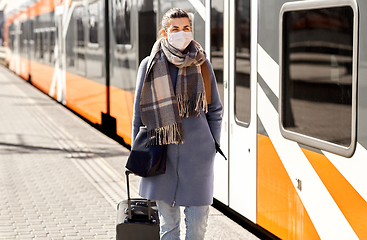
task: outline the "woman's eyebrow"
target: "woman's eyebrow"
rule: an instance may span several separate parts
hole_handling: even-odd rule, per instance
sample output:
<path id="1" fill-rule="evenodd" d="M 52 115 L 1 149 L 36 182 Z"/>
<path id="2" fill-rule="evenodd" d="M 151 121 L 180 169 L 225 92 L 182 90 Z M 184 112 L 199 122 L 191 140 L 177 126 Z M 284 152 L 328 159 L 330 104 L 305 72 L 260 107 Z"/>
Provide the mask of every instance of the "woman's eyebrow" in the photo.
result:
<path id="1" fill-rule="evenodd" d="M 190 25 L 187 25 L 183 26 L 183 28 L 187 28 L 191 26 Z M 172 26 L 172 28 L 179 28 L 179 26 Z"/>

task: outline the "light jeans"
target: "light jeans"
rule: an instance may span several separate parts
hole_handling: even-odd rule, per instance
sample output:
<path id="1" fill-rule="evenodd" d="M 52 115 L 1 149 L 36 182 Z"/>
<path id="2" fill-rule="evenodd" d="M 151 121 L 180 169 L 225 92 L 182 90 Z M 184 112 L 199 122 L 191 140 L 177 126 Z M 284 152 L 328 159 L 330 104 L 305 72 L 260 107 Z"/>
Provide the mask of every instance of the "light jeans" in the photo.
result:
<path id="1" fill-rule="evenodd" d="M 159 217 L 160 221 L 160 240 L 180 240 L 180 206 L 173 206 L 162 201 L 156 201 L 158 208 Z M 189 206 L 184 208 L 185 217 L 186 231 L 186 235 L 185 240 L 203 240 L 205 235 L 207 224 L 209 212 L 209 206 Z"/>

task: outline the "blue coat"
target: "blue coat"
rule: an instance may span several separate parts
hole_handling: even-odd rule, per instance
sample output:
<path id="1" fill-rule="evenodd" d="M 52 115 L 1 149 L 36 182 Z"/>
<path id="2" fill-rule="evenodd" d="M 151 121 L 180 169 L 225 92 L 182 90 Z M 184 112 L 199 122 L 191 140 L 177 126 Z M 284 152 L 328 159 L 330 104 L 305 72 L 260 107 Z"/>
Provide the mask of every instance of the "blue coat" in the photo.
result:
<path id="1" fill-rule="evenodd" d="M 216 153 L 214 141 L 211 132 L 219 144 L 220 138 L 222 115 L 222 105 L 217 88 L 216 79 L 210 62 L 206 60 L 211 76 L 211 104 L 206 115 L 203 111 L 198 118 L 182 118 L 184 137 L 184 142 L 180 144 L 169 144 L 167 148 L 167 158 L 166 173 L 162 175 L 152 177 L 142 178 L 140 184 L 139 194 L 143 197 L 153 200 L 161 200 L 169 204 L 181 206 L 202 206 L 212 204 L 213 198 L 214 158 Z M 134 140 L 142 124 L 140 114 L 140 100 L 142 87 L 148 59 L 148 56 L 140 64 L 137 77 L 137 82 L 134 106 L 132 139 Z M 169 62 L 169 68 L 174 90 L 177 80 L 178 68 Z"/>

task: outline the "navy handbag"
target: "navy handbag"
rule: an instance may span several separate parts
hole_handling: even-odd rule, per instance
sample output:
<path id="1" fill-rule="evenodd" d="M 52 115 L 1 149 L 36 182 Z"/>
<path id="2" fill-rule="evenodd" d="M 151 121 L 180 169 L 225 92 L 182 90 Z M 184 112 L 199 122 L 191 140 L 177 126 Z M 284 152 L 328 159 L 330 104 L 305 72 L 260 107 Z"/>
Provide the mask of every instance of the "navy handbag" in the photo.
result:
<path id="1" fill-rule="evenodd" d="M 146 146 L 147 140 L 147 130 L 146 126 L 141 126 L 137 135 L 135 139 L 129 156 L 127 161 L 126 168 L 135 174 L 142 177 L 147 177 L 159 175 L 164 174 L 166 169 L 167 145 L 156 145 Z"/>

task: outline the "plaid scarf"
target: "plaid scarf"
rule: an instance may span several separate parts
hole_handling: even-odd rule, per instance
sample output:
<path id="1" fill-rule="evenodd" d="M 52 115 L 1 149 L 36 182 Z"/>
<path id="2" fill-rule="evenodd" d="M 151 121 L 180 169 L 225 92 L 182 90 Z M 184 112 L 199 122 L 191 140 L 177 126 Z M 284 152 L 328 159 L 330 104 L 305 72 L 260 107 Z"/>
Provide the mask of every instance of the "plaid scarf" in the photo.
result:
<path id="1" fill-rule="evenodd" d="M 140 106 L 141 106 L 141 115 L 142 123 L 147 126 L 148 134 L 147 145 L 164 145 L 172 143 L 180 143 L 184 141 L 181 117 L 199 117 L 201 109 L 206 113 L 208 108 L 205 93 L 204 85 L 200 66 L 206 59 L 206 55 L 200 44 L 193 40 L 189 45 L 187 53 L 183 53 L 173 47 L 163 38 L 157 40 L 152 49 L 148 63 L 142 90 Z M 176 87 L 174 92 L 167 61 L 171 62 L 179 68 Z"/>

